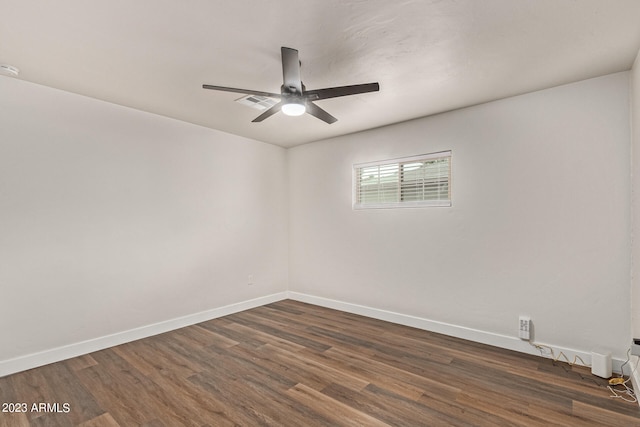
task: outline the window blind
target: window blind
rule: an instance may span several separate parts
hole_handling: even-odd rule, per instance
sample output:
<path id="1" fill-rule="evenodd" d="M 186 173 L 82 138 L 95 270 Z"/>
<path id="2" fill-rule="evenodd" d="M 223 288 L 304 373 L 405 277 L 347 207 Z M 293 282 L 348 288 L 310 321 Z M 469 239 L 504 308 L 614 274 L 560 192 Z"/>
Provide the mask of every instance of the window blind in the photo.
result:
<path id="1" fill-rule="evenodd" d="M 442 152 L 385 161 L 354 165 L 354 208 L 416 207 L 423 206 L 451 206 L 451 151 Z"/>

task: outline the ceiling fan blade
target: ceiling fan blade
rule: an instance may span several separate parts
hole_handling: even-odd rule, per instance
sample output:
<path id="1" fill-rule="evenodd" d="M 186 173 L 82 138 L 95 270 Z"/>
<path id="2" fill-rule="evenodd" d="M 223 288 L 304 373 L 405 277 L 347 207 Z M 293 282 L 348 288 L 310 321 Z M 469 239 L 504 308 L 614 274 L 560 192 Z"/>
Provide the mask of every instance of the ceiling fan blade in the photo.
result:
<path id="1" fill-rule="evenodd" d="M 319 119 L 329 124 L 331 124 L 337 121 L 337 119 L 321 108 L 309 101 L 306 104 L 306 112 Z"/>
<path id="2" fill-rule="evenodd" d="M 278 102 L 278 103 L 274 105 L 270 108 L 254 119 L 252 122 L 260 122 L 270 117 L 275 114 L 281 110 L 282 102 Z"/>
<path id="3" fill-rule="evenodd" d="M 375 82 L 376 83 L 371 83 L 336 87 L 305 91 L 304 96 L 310 100 L 319 100 L 352 95 L 371 92 L 379 91 L 379 83 Z"/>
<path id="4" fill-rule="evenodd" d="M 281 47 L 282 64 L 283 72 L 283 83 L 284 87 L 287 92 L 294 92 L 301 95 L 302 93 L 302 87 L 300 71 L 300 65 L 298 51 L 295 49 L 285 47 Z"/>
<path id="5" fill-rule="evenodd" d="M 281 94 L 272 93 L 268 92 L 258 91 L 247 89 L 242 89 L 226 87 L 203 84 L 203 89 L 208 89 L 222 91 L 231 92 L 261 96 L 275 98 L 281 98 Z"/>

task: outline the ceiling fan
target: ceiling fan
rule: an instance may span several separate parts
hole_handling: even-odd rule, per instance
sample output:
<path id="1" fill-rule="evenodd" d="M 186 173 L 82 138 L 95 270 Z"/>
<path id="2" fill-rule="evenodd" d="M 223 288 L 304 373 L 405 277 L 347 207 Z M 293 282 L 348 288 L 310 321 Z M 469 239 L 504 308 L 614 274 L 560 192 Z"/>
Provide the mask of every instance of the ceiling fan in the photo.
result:
<path id="1" fill-rule="evenodd" d="M 207 89 L 248 94 L 280 99 L 280 101 L 255 118 L 252 122 L 260 122 L 280 111 L 289 116 L 299 116 L 307 113 L 329 124 L 334 123 L 337 119 L 312 102 L 314 101 L 363 93 L 379 91 L 379 83 L 370 83 L 311 90 L 307 90 L 300 77 L 300 63 L 297 50 L 286 47 L 281 47 L 283 78 L 283 83 L 280 94 L 275 93 L 210 85 L 204 83 L 203 88 Z"/>

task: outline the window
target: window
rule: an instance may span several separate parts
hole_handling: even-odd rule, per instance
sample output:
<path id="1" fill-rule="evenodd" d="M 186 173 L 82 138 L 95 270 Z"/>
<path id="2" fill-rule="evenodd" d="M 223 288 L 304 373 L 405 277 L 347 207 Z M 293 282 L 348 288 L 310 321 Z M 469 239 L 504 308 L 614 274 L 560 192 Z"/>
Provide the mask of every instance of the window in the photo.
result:
<path id="1" fill-rule="evenodd" d="M 399 159 L 354 165 L 354 209 L 374 208 L 440 206 L 451 206 L 451 151 L 442 152 Z"/>

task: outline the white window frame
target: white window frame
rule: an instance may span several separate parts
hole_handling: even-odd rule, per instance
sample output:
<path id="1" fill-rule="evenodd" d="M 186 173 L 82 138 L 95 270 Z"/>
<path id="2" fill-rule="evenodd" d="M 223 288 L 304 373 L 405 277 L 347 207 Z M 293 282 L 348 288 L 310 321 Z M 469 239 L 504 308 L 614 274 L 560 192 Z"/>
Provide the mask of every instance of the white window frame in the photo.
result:
<path id="1" fill-rule="evenodd" d="M 385 160 L 364 163 L 354 164 L 352 171 L 352 206 L 354 210 L 367 209 L 382 209 L 436 207 L 451 207 L 452 159 L 452 152 L 449 150 L 440 152 Z M 398 164 L 399 166 L 408 163 L 421 162 L 441 158 L 448 158 L 449 162 L 448 189 L 448 199 L 411 201 L 381 202 L 383 203 L 358 203 L 358 170 L 363 168 Z M 401 186 L 401 178 L 398 176 L 398 185 Z"/>

